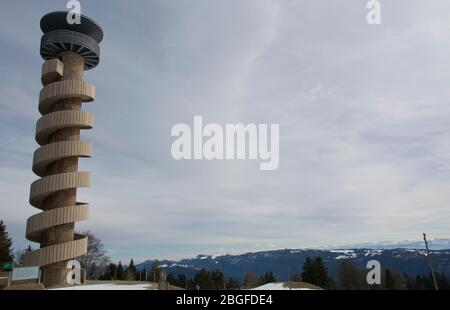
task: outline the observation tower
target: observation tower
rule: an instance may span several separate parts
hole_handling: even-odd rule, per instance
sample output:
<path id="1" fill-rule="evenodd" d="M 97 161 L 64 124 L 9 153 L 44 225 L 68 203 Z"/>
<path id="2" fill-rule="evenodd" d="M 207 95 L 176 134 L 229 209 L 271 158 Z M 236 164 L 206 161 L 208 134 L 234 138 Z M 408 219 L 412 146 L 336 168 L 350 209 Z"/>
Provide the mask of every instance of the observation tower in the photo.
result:
<path id="1" fill-rule="evenodd" d="M 82 110 L 82 103 L 93 102 L 95 95 L 95 86 L 84 81 L 84 71 L 95 68 L 100 62 L 100 49 L 99 44 L 103 38 L 103 31 L 97 23 L 88 17 L 81 15 L 81 23 L 72 25 L 67 22 L 68 12 L 52 12 L 42 18 L 40 24 L 43 34 L 40 47 L 40 54 L 45 61 L 42 67 L 41 79 L 43 86 L 39 98 L 39 111 L 42 116 L 37 122 L 35 139 L 40 146 L 34 153 L 32 169 L 40 178 L 31 185 L 29 202 L 34 207 L 43 211 L 27 219 L 26 239 L 40 244 L 40 248 L 26 255 L 24 259 L 24 266 L 40 266 L 42 271 L 41 279 L 46 287 L 62 286 L 68 283 L 67 275 L 72 267 L 67 265 L 69 261 L 85 254 L 87 250 L 87 236 L 75 233 L 75 222 L 88 220 L 89 204 L 77 201 L 77 188 L 90 186 L 91 172 L 77 170 L 79 158 L 92 157 L 92 143 L 80 139 L 81 130 L 93 128 L 93 114 Z"/>

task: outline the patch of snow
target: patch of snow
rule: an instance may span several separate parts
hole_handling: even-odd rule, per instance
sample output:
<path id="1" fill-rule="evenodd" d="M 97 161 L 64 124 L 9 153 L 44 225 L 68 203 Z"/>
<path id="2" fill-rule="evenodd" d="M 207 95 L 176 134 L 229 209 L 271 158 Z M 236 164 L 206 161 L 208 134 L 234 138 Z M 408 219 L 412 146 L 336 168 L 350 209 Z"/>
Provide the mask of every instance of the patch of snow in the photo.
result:
<path id="1" fill-rule="evenodd" d="M 383 252 L 383 250 L 375 250 L 371 249 L 373 250 L 368 250 L 363 254 L 367 257 L 370 256 L 374 256 L 381 255 Z"/>
<path id="2" fill-rule="evenodd" d="M 412 253 L 417 253 L 417 254 L 426 256 L 426 250 L 414 249 L 407 249 L 404 251 Z M 434 254 L 432 253 L 434 252 L 430 251 L 431 254 Z"/>
<path id="3" fill-rule="evenodd" d="M 254 290 L 290 290 L 289 287 L 285 287 L 284 284 L 285 283 L 270 283 L 251 289 Z M 310 290 L 312 289 L 304 288 L 292 288 L 292 290 Z"/>
<path id="4" fill-rule="evenodd" d="M 292 250 L 291 249 L 290 254 L 301 253 L 305 251 L 303 250 Z"/>
<path id="5" fill-rule="evenodd" d="M 356 258 L 357 256 L 357 254 L 353 251 L 355 250 L 330 250 L 330 252 L 335 253 L 342 254 L 335 257 L 335 259 L 339 260 L 342 259 Z"/>
<path id="6" fill-rule="evenodd" d="M 184 268 L 188 268 L 189 266 L 185 264 L 174 263 L 168 267 L 170 268 L 179 267 Z"/>
<path id="7" fill-rule="evenodd" d="M 331 253 L 338 253 L 349 254 L 354 253 L 354 250 L 330 250 Z"/>
<path id="8" fill-rule="evenodd" d="M 410 239 L 411 240 L 393 241 L 371 242 L 365 243 L 353 244 L 349 244 L 336 247 L 337 246 L 321 247 L 327 249 L 347 249 L 351 248 L 358 249 L 394 249 L 398 248 L 407 249 L 423 249 L 424 245 L 422 240 Z M 450 238 L 442 238 L 438 239 L 430 239 L 429 242 L 431 248 L 435 250 L 443 250 L 450 249 Z"/>
<path id="9" fill-rule="evenodd" d="M 147 290 L 151 289 L 150 285 L 148 284 L 125 285 L 120 285 L 112 283 L 107 283 L 107 284 L 85 285 L 69 287 L 60 288 L 52 289 L 53 290 Z"/>

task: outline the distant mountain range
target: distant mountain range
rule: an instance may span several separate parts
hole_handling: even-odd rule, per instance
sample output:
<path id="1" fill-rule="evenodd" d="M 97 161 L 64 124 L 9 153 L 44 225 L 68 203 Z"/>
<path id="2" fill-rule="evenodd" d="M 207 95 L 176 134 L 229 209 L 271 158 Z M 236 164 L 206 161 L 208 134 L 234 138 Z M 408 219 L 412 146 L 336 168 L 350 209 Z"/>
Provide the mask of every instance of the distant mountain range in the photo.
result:
<path id="1" fill-rule="evenodd" d="M 401 248 L 406 249 L 424 249 L 424 242 L 421 240 L 405 240 L 403 241 L 394 241 L 396 242 L 389 241 L 385 241 L 369 243 L 352 244 L 350 245 L 327 247 L 324 249 L 349 249 L 347 248 L 356 249 L 366 248 L 373 249 L 397 249 Z M 429 248 L 433 250 L 441 250 L 450 249 L 450 239 L 440 239 L 436 238 L 429 241 Z"/>
<path id="2" fill-rule="evenodd" d="M 272 271 L 278 281 L 287 281 L 287 275 L 286 258 L 289 263 L 292 274 L 299 274 L 305 259 L 308 257 L 313 258 L 319 256 L 323 259 L 331 274 L 335 277 L 338 262 L 343 259 L 348 259 L 360 268 L 364 268 L 368 261 L 372 259 L 378 260 L 384 268 L 389 268 L 411 276 L 424 275 L 429 272 L 427 259 L 423 243 L 412 241 L 405 241 L 396 243 L 386 242 L 362 244 L 345 247 L 337 247 L 333 249 L 296 249 L 284 250 L 264 251 L 239 255 L 223 255 L 219 256 L 199 255 L 195 258 L 185 259 L 177 261 L 163 260 L 158 262 L 160 267 L 165 269 L 167 273 L 180 274 L 185 273 L 189 276 L 193 276 L 202 268 L 210 270 L 218 269 L 224 271 L 226 276 L 242 279 L 247 271 L 262 275 L 268 271 Z M 435 239 L 430 242 L 434 267 L 436 271 L 450 275 L 450 239 Z M 148 260 L 136 266 L 139 270 L 152 268 L 153 260 Z"/>

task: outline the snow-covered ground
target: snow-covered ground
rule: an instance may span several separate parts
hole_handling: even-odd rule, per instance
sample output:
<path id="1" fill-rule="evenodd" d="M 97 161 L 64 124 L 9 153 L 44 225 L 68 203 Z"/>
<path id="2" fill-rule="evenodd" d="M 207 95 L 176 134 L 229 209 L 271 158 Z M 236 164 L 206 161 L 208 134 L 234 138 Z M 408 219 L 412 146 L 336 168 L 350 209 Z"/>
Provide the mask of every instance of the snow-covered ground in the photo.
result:
<path id="1" fill-rule="evenodd" d="M 285 283 L 269 283 L 252 289 L 253 290 L 289 290 L 289 287 L 285 286 Z M 304 288 L 292 288 L 292 290 L 310 290 L 312 289 Z"/>
<path id="2" fill-rule="evenodd" d="M 149 284 L 142 284 L 124 285 L 120 285 L 112 283 L 108 283 L 104 284 L 86 285 L 61 288 L 53 289 L 56 290 L 147 290 L 152 289 Z"/>

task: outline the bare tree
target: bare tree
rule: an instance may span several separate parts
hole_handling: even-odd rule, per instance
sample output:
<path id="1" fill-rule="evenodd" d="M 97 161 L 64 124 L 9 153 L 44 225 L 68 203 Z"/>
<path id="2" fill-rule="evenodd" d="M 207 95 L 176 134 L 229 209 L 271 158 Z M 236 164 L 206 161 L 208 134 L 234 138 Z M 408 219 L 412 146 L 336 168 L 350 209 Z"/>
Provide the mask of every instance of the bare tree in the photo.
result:
<path id="1" fill-rule="evenodd" d="M 25 255 L 33 251 L 32 247 L 30 245 L 24 250 L 20 249 L 20 248 L 15 251 L 14 256 L 14 263 L 16 267 L 20 267 L 23 266 L 23 263 Z"/>
<path id="2" fill-rule="evenodd" d="M 342 260 L 338 262 L 338 268 L 337 272 L 338 276 L 338 288 L 344 290 L 360 290 L 367 289 L 367 284 L 365 284 L 365 275 L 362 270 L 360 270 L 349 260 Z"/>
<path id="3" fill-rule="evenodd" d="M 90 231 L 86 231 L 81 233 L 87 236 L 88 240 L 87 253 L 83 256 L 79 258 L 81 266 L 86 270 L 86 274 L 89 279 L 96 279 L 109 262 L 109 258 L 106 254 L 107 252 L 104 248 L 103 242 Z"/>
<path id="4" fill-rule="evenodd" d="M 25 254 L 25 250 L 19 248 L 15 250 L 14 255 L 14 265 L 17 267 L 21 267 L 23 263 L 23 258 Z"/>
<path id="5" fill-rule="evenodd" d="M 247 288 L 255 288 L 262 284 L 261 279 L 259 276 L 252 272 L 247 272 L 245 275 L 244 279 L 245 285 L 246 283 Z"/>

